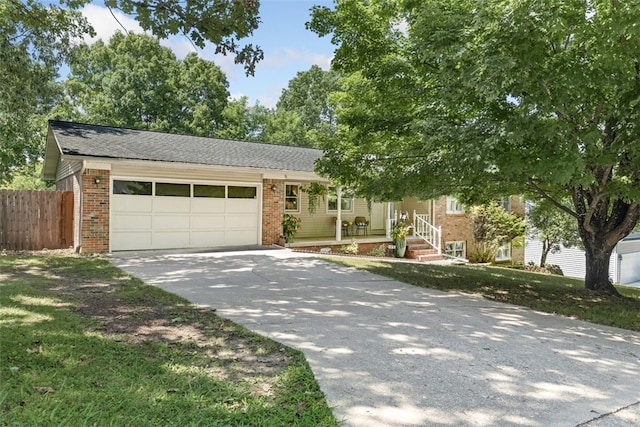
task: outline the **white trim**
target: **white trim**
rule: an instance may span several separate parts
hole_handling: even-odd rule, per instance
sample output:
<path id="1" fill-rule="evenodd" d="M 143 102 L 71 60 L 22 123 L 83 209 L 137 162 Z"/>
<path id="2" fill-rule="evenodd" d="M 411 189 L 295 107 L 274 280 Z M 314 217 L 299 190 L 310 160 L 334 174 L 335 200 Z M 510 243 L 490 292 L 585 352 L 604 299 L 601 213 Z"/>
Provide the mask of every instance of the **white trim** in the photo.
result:
<path id="1" fill-rule="evenodd" d="M 84 167 L 87 169 L 109 170 L 111 170 L 111 163 L 99 162 L 91 160 L 84 160 Z"/>
<path id="2" fill-rule="evenodd" d="M 301 191 L 302 184 L 299 182 L 291 182 L 285 181 L 283 190 L 284 194 L 284 200 L 285 204 L 284 209 L 285 213 L 300 213 L 301 211 L 302 198 L 301 194 L 302 190 Z M 297 209 L 287 209 L 287 186 L 298 186 L 298 194 L 296 195 L 297 199 Z"/>
<path id="3" fill-rule="evenodd" d="M 461 203 L 455 198 L 450 196 L 446 196 L 445 206 L 446 212 L 446 214 L 451 215 L 460 215 L 465 214 L 466 210 L 466 209 L 465 205 Z M 451 202 L 455 202 L 455 207 L 454 209 L 450 209 L 450 204 Z"/>
<path id="4" fill-rule="evenodd" d="M 307 181 L 315 181 L 326 182 L 326 178 L 321 177 L 313 172 L 271 169 L 265 169 L 242 166 L 208 165 L 204 164 L 143 160 L 97 158 L 93 160 L 87 160 L 86 156 L 63 155 L 60 160 L 89 162 L 93 165 L 109 165 L 109 170 L 118 164 L 151 168 L 182 169 L 192 170 L 197 169 L 225 172 L 235 172 L 249 174 L 260 174 L 262 179 L 294 180 Z"/>
<path id="5" fill-rule="evenodd" d="M 459 241 L 446 241 L 444 245 L 444 248 L 443 253 L 449 256 L 466 259 L 466 250 L 467 248 L 466 243 L 467 242 L 458 240 Z M 462 256 L 458 256 L 454 253 L 456 253 L 455 245 L 458 244 L 462 244 Z M 447 245 L 453 245 L 453 253 L 448 253 L 447 250 Z"/>

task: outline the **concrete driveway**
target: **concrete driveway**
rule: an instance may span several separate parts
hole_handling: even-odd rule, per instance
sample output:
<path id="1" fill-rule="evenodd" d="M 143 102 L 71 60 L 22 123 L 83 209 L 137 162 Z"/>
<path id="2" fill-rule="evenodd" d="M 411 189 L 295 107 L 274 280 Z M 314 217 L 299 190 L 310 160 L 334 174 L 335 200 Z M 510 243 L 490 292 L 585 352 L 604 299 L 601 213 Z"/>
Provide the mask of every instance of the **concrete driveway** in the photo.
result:
<path id="1" fill-rule="evenodd" d="M 640 334 L 587 323 L 469 296 L 423 289 L 286 250 L 259 250 L 230 252 L 179 254 L 142 253 L 113 256 L 112 263 L 151 284 L 182 296 L 200 305 L 216 309 L 219 315 L 304 352 L 337 418 L 350 426 L 640 426 Z"/>

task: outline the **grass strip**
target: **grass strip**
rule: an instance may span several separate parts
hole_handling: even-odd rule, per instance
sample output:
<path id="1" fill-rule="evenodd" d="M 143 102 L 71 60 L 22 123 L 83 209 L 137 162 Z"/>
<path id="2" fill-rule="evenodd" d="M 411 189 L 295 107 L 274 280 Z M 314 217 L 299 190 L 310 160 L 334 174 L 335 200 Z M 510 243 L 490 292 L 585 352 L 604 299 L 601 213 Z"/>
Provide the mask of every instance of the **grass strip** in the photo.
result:
<path id="1" fill-rule="evenodd" d="M 596 294 L 585 289 L 583 280 L 554 275 L 530 272 L 505 267 L 472 265 L 443 265 L 381 261 L 362 258 L 340 257 L 324 257 L 334 262 L 367 271 L 417 286 L 445 291 L 453 291 L 477 295 L 491 300 L 523 306 L 544 312 L 557 314 L 604 325 L 613 326 L 629 330 L 640 331 L 640 289 L 634 287 L 616 286 L 623 298 Z"/>

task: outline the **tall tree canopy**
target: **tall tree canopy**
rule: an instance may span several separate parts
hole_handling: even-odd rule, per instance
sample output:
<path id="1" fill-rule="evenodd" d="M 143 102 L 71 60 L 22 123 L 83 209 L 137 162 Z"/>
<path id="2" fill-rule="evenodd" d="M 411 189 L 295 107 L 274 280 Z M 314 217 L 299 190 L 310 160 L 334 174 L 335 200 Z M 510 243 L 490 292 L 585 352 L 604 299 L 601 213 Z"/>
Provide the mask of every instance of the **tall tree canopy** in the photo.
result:
<path id="1" fill-rule="evenodd" d="M 54 104 L 59 93 L 55 80 L 58 74 L 59 63 L 67 57 L 73 44 L 72 40 L 91 30 L 79 14 L 54 6 L 45 6 L 33 0 L 22 2 L 14 0 L 0 0 L 0 81 L 0 183 L 8 180 L 15 168 L 35 161 L 39 156 L 44 133 L 43 118 Z"/>
<path id="2" fill-rule="evenodd" d="M 216 53 L 235 55 L 235 62 L 243 64 L 248 75 L 254 73 L 256 63 L 265 57 L 260 47 L 249 44 L 242 46 L 238 41 L 251 35 L 260 23 L 259 10 L 260 0 L 187 0 L 183 1 L 169 0 L 142 1 L 136 0 L 104 0 L 105 6 L 111 9 L 117 9 L 135 18 L 143 29 L 150 32 L 158 38 L 167 38 L 173 35 L 183 35 L 200 48 L 205 48 L 207 43 L 213 43 Z M 59 0 L 73 10 L 92 2 L 90 0 Z"/>
<path id="3" fill-rule="evenodd" d="M 587 257 L 586 288 L 616 294 L 608 276 L 609 257 L 617 242 L 631 231 L 640 217 L 640 31 L 640 2 L 557 0 L 542 2 L 527 0 L 492 2 L 473 0 L 372 0 L 368 2 L 341 0 L 333 10 L 316 7 L 310 27 L 321 35 L 333 33 L 333 42 L 339 45 L 333 67 L 349 75 L 338 103 L 341 136 L 325 147 L 326 155 L 319 169 L 342 181 L 359 185 L 361 192 L 388 195 L 447 193 L 478 201 L 501 194 L 524 193 L 546 199 L 575 218 Z"/>
<path id="4" fill-rule="evenodd" d="M 296 139 L 291 142 L 297 145 L 314 146 L 318 145 L 323 136 L 333 135 L 337 127 L 337 118 L 333 107 L 329 102 L 329 95 L 339 89 L 338 74 L 333 71 L 324 71 L 318 65 L 313 65 L 309 70 L 298 72 L 296 76 L 290 80 L 287 87 L 283 90 L 276 106 L 276 116 L 281 115 L 280 121 L 287 123 L 293 123 L 285 116 L 295 114 L 298 118 L 298 123 L 301 128 L 302 135 L 298 135 L 294 132 Z"/>
<path id="5" fill-rule="evenodd" d="M 71 49 L 86 34 L 94 34 L 92 29 L 77 11 L 90 0 L 60 0 L 60 6 L 52 2 L 41 2 L 37 0 L 0 0 L 0 125 L 0 183 L 9 179 L 12 172 L 22 165 L 32 162 L 42 155 L 46 118 L 60 93 L 56 80 L 60 66 L 65 63 Z M 131 0 L 106 0 L 105 5 L 133 16 L 140 24 L 142 28 L 161 38 L 181 34 L 203 49 L 207 43 L 212 43 L 217 53 L 234 55 L 236 63 L 244 64 L 247 74 L 253 74 L 257 62 L 263 58 L 263 51 L 257 46 L 240 44 L 239 40 L 252 34 L 260 22 L 258 0 L 190 0 L 179 2 L 172 0 L 159 0 L 151 2 Z"/>
<path id="6" fill-rule="evenodd" d="M 223 110 L 227 103 L 228 94 L 226 75 L 213 63 L 202 59 L 191 53 L 183 60 L 178 60 L 170 49 L 160 45 L 157 39 L 146 35 L 116 33 L 107 44 L 99 41 L 90 46 L 84 45 L 77 47 L 70 62 L 71 72 L 65 86 L 72 119 L 107 125 L 160 130 L 208 136 L 212 136 L 221 125 Z"/>

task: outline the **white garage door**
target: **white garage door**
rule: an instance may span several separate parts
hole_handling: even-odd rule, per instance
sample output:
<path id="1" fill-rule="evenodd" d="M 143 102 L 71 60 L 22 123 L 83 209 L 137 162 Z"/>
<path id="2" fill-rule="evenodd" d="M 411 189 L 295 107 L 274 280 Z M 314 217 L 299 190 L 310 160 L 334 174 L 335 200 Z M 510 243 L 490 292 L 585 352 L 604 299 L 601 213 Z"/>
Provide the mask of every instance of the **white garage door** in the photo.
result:
<path id="1" fill-rule="evenodd" d="M 257 185 L 205 184 L 176 183 L 145 180 L 115 180 L 112 187 L 111 202 L 111 249 L 115 251 L 124 250 L 165 249 L 249 245 L 259 243 L 259 228 L 260 214 Z"/>

